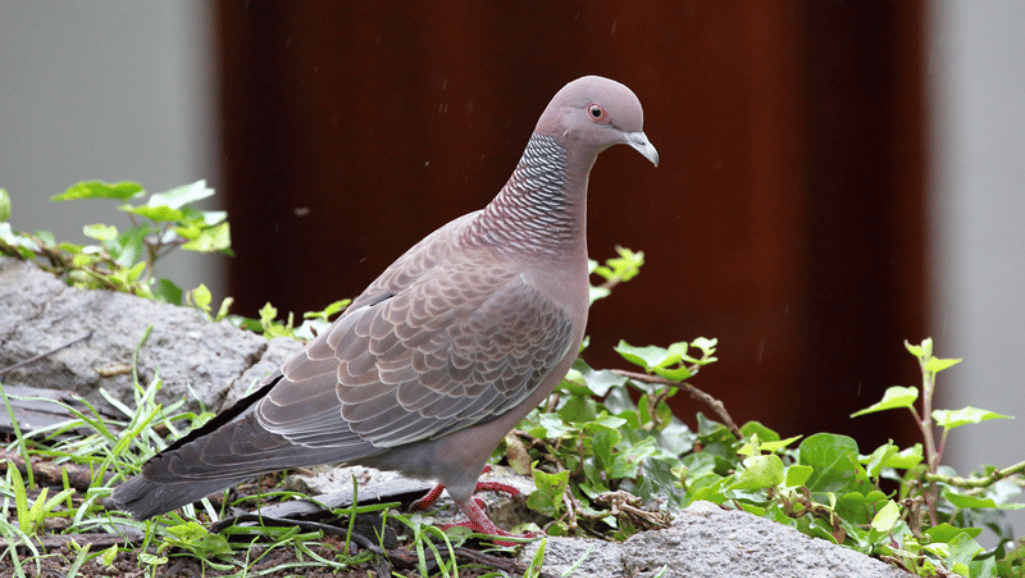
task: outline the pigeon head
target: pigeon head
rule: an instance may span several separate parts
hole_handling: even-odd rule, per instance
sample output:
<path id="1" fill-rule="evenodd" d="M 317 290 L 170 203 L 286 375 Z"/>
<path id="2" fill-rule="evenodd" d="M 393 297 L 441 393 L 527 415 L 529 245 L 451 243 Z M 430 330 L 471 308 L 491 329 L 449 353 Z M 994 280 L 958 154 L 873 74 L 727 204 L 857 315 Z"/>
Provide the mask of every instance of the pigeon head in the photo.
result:
<path id="1" fill-rule="evenodd" d="M 635 149 L 657 166 L 659 158 L 658 153 L 643 131 L 643 110 L 637 97 L 627 86 L 613 80 L 597 76 L 586 76 L 570 82 L 555 95 L 538 122 L 536 133 L 555 137 L 567 149 L 582 149 L 595 155 L 615 144 L 627 144 Z"/>

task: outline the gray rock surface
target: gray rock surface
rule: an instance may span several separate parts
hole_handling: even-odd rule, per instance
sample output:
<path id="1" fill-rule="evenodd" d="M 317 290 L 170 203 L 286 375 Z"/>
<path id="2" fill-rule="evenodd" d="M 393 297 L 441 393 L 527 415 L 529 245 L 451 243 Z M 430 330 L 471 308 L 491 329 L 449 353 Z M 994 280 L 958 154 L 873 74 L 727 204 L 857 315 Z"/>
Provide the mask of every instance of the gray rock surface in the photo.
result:
<path id="1" fill-rule="evenodd" d="M 572 576 L 611 578 L 685 577 L 690 578 L 898 578 L 913 576 L 879 561 L 820 539 L 810 538 L 793 529 L 742 511 L 724 510 L 709 502 L 698 502 L 675 515 L 672 526 L 667 529 L 636 534 L 622 544 L 601 543 L 591 540 L 547 538 L 545 572 L 561 575 L 583 558 Z M 529 562 L 538 545 L 532 545 L 521 554 L 521 562 Z"/>
<path id="2" fill-rule="evenodd" d="M 197 410 L 201 402 L 208 410 L 217 411 L 229 387 L 244 389 L 249 386 L 241 380 L 254 378 L 247 370 L 257 364 L 268 349 L 267 341 L 259 335 L 237 329 L 225 322 L 212 324 L 195 310 L 155 302 L 116 292 L 72 288 L 32 264 L 0 256 L 0 369 L 51 350 L 90 333 L 91 337 L 6 374 L 3 382 L 74 391 L 89 400 L 99 400 L 99 387 L 122 401 L 132 400 L 133 377 L 131 371 L 133 354 L 150 324 L 154 328 L 137 356 L 140 381 L 146 385 L 159 373 L 163 386 L 157 397 L 163 404 L 187 398 L 190 409 Z"/>
<path id="3" fill-rule="evenodd" d="M 95 401 L 101 387 L 120 400 L 132 399 L 131 358 L 149 324 L 154 330 L 139 352 L 140 379 L 147 384 L 159 370 L 164 385 L 157 398 L 164 404 L 185 398 L 194 410 L 200 401 L 212 411 L 240 398 L 300 346 L 294 341 L 280 338 L 269 343 L 263 338 L 225 323 L 212 324 L 194 310 L 154 302 L 119 293 L 75 289 L 28 263 L 0 256 L 0 369 L 48 351 L 91 332 L 92 337 L 3 375 L 3 383 L 71 390 Z M 592 578 L 655 577 L 664 569 L 663 577 L 706 577 L 823 578 L 841 577 L 894 578 L 910 575 L 868 557 L 821 540 L 808 538 L 795 530 L 743 512 L 722 510 L 711 504 L 699 503 L 676 515 L 671 528 L 638 534 L 621 544 L 581 538 L 547 537 L 545 571 L 560 575 L 579 563 L 570 575 Z M 330 491 L 334 482 L 351 486 L 352 469 L 339 473 L 319 473 L 293 482 L 315 492 Z M 519 514 L 497 515 L 509 506 L 491 502 L 492 515 L 499 526 L 508 528 L 524 520 L 522 500 L 503 500 L 519 508 Z M 520 558 L 525 564 L 531 560 L 539 543 L 524 548 Z M 501 480 L 524 483 L 523 491 L 530 491 L 530 480 Z M 381 474 L 357 472 L 358 480 Z M 446 518 L 442 512 L 431 512 L 440 520 Z M 508 476 L 507 472 L 498 471 L 494 476 Z"/>

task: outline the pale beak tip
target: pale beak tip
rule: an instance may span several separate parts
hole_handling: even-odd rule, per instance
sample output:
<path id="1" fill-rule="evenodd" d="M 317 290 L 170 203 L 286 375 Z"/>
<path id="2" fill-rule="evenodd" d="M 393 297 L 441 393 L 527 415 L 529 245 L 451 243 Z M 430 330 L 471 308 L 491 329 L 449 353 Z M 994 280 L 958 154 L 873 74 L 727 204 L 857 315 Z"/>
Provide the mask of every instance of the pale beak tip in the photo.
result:
<path id="1" fill-rule="evenodd" d="M 640 153 L 657 167 L 659 163 L 659 153 L 651 143 L 643 132 L 637 132 L 627 134 L 627 143 Z"/>

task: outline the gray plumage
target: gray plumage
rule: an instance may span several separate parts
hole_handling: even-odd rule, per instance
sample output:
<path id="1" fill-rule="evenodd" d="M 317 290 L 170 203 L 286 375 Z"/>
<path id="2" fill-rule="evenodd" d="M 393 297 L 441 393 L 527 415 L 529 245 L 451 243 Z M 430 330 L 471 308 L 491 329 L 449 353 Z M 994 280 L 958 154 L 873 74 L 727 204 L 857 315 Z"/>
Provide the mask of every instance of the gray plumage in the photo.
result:
<path id="1" fill-rule="evenodd" d="M 452 221 L 416 244 L 384 271 L 331 326 L 265 380 L 257 391 L 148 461 L 139 475 L 114 489 L 115 504 L 141 520 L 171 510 L 264 472 L 327 463 L 358 463 L 442 482 L 478 531 L 500 533 L 471 497 L 486 459 L 508 431 L 547 396 L 566 373 L 580 345 L 587 317 L 586 191 L 589 173 L 599 152 L 617 143 L 629 144 L 657 165 L 658 155 L 642 131 L 643 114 L 638 100 L 626 86 L 593 75 L 573 81 L 557 93 L 542 115 L 520 161 L 506 185 L 486 208 Z"/>

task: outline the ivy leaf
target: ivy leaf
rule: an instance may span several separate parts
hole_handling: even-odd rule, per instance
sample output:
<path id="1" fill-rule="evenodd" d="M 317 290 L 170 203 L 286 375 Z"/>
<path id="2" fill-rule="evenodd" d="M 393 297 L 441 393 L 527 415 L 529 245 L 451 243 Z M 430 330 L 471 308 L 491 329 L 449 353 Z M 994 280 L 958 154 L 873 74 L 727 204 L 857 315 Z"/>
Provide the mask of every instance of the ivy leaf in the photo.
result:
<path id="1" fill-rule="evenodd" d="M 153 291 L 155 297 L 166 303 L 176 305 L 180 305 L 182 300 L 183 292 L 181 288 L 167 278 L 162 278 L 157 281 Z"/>
<path id="2" fill-rule="evenodd" d="M 208 288 L 203 284 L 200 285 L 188 293 L 192 302 L 200 309 L 208 314 L 210 313 L 211 308 L 210 304 L 212 300 L 212 295 Z"/>
<path id="3" fill-rule="evenodd" d="M 953 358 L 949 359 L 937 358 L 930 358 L 926 363 L 923 370 L 934 373 L 937 373 L 954 365 L 955 365 L 963 360 L 960 358 Z"/>
<path id="4" fill-rule="evenodd" d="M 627 378 L 608 370 L 594 370 L 589 368 L 581 373 L 587 387 L 592 395 L 600 397 L 604 397 L 614 387 L 625 385 Z"/>
<path id="5" fill-rule="evenodd" d="M 675 381 L 683 381 L 692 377 L 693 373 L 688 367 L 682 365 L 675 368 L 653 367 L 652 371 L 656 374 L 667 379 Z"/>
<path id="6" fill-rule="evenodd" d="M 797 435 L 786 439 L 774 441 L 764 442 L 759 445 L 761 450 L 775 453 L 780 451 L 804 436 Z"/>
<path id="7" fill-rule="evenodd" d="M 786 468 L 784 480 L 784 485 L 787 487 L 799 487 L 804 485 L 811 476 L 814 471 L 813 467 L 802 465 L 792 465 Z"/>
<path id="8" fill-rule="evenodd" d="M 815 471 L 808 481 L 807 486 L 812 492 L 827 493 L 845 493 L 859 489 L 859 483 L 865 474 L 858 460 L 858 449 L 855 440 L 849 437 L 835 434 L 819 433 L 808 437 L 799 447 L 799 463 L 813 467 Z"/>
<path id="9" fill-rule="evenodd" d="M 731 489 L 758 489 L 774 487 L 783 482 L 785 478 L 784 466 L 782 461 L 778 456 L 769 454 L 749 457 L 743 461 L 744 469 L 737 474 L 735 483 L 730 486 Z"/>
<path id="10" fill-rule="evenodd" d="M 156 222 L 164 221 L 175 222 L 183 220 L 186 215 L 181 211 L 164 205 L 154 206 L 145 205 L 136 207 L 129 204 L 119 206 L 119 210 L 148 218 Z"/>
<path id="11" fill-rule="evenodd" d="M 999 414 L 998 413 L 969 406 L 964 408 L 956 410 L 934 410 L 932 414 L 933 418 L 939 426 L 943 427 L 949 430 L 963 425 L 979 423 L 983 421 L 995 419 L 1013 419 L 1013 417 Z"/>
<path id="12" fill-rule="evenodd" d="M 193 183 L 177 187 L 168 191 L 151 195 L 147 204 L 152 207 L 165 206 L 175 209 L 179 209 L 186 205 L 202 199 L 210 197 L 214 194 L 214 190 L 206 186 L 206 180 L 200 180 Z"/>
<path id="13" fill-rule="evenodd" d="M 966 576 L 969 575 L 968 570 L 968 565 L 972 562 L 976 555 L 983 551 L 983 547 L 979 544 L 966 533 L 961 533 L 947 543 L 948 545 L 949 557 L 946 561 L 955 572 L 962 573 Z M 960 566 L 963 566 L 963 570 L 956 569 Z"/>
<path id="14" fill-rule="evenodd" d="M 183 245 L 182 249 L 200 252 L 204 252 L 223 251 L 229 248 L 231 244 L 229 223 L 225 222 L 218 225 L 201 230 L 197 236 Z"/>
<path id="15" fill-rule="evenodd" d="M 742 435 L 746 438 L 756 435 L 760 441 L 777 441 L 781 438 L 778 433 L 757 421 L 747 421 L 740 429 Z"/>
<path id="16" fill-rule="evenodd" d="M 4 222 L 8 221 L 11 215 L 11 200 L 9 195 L 5 189 L 0 188 L 0 222 Z"/>
<path id="17" fill-rule="evenodd" d="M 889 532 L 896 524 L 900 519 L 900 508 L 893 500 L 887 500 L 886 504 L 876 513 L 871 522 L 871 527 L 875 530 L 881 532 Z"/>
<path id="18" fill-rule="evenodd" d="M 641 347 L 633 346 L 622 340 L 613 349 L 631 363 L 643 367 L 647 370 L 657 367 L 668 365 L 679 362 L 682 356 L 672 354 L 665 348 L 652 345 Z"/>
<path id="19" fill-rule="evenodd" d="M 111 252 L 115 257 L 117 263 L 123 267 L 130 267 L 137 263 L 146 266 L 146 261 L 138 261 L 144 253 L 143 242 L 145 238 L 150 232 L 149 226 L 138 226 L 123 232 L 112 242 L 107 242 L 106 245 L 111 248 Z"/>
<path id="20" fill-rule="evenodd" d="M 101 224 L 93 224 L 83 226 L 83 234 L 87 237 L 101 241 L 109 241 L 115 239 L 118 234 L 117 227 Z"/>
<path id="21" fill-rule="evenodd" d="M 531 509 L 556 519 L 563 509 L 563 497 L 568 486 L 569 478 L 569 471 L 562 471 L 555 474 L 550 474 L 534 467 L 532 473 L 537 489 L 527 497 L 526 504 Z"/>
<path id="22" fill-rule="evenodd" d="M 904 407 L 909 408 L 913 408 L 919 394 L 917 387 L 892 386 L 887 389 L 884 394 L 882 400 L 866 408 L 849 415 L 852 418 L 867 414 L 885 410 Z"/>
<path id="23" fill-rule="evenodd" d="M 51 198 L 55 201 L 61 201 L 91 198 L 130 199 L 137 198 L 143 194 L 144 190 L 139 183 L 127 181 L 115 183 L 108 183 L 100 181 L 83 181 L 71 186 L 63 193 Z"/>
<path id="24" fill-rule="evenodd" d="M 906 339 L 904 343 L 907 350 L 913 355 L 917 357 L 921 360 L 932 356 L 932 338 L 927 338 L 919 345 L 914 345 L 907 341 Z"/>
<path id="25" fill-rule="evenodd" d="M 943 496 L 954 505 L 959 508 L 970 509 L 993 509 L 997 508 L 996 502 L 990 498 L 985 498 L 946 491 Z"/>

